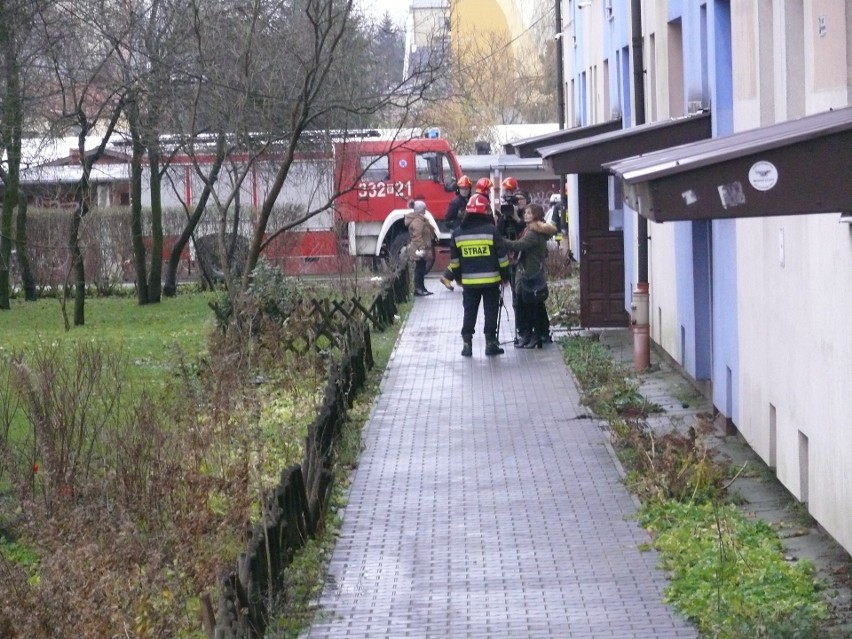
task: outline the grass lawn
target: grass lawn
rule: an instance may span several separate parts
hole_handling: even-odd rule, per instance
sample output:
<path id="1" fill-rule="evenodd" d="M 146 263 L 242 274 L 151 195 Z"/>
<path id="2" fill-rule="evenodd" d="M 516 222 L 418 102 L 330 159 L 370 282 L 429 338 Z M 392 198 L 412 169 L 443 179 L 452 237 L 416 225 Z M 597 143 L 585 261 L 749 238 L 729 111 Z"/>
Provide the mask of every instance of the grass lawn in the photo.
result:
<path id="1" fill-rule="evenodd" d="M 10 310 L 0 312 L 0 355 L 21 351 L 26 352 L 38 347 L 54 343 L 69 345 L 81 340 L 93 340 L 119 347 L 134 366 L 139 381 L 152 381 L 162 369 L 170 365 L 179 351 L 191 357 L 205 351 L 205 337 L 213 322 L 213 313 L 207 305 L 214 295 L 208 294 L 185 294 L 172 298 L 164 298 L 162 303 L 139 306 L 135 297 L 90 298 L 86 300 L 85 312 L 86 324 L 66 332 L 59 300 L 45 299 L 34 302 L 14 300 Z M 73 302 L 69 300 L 69 314 Z"/>

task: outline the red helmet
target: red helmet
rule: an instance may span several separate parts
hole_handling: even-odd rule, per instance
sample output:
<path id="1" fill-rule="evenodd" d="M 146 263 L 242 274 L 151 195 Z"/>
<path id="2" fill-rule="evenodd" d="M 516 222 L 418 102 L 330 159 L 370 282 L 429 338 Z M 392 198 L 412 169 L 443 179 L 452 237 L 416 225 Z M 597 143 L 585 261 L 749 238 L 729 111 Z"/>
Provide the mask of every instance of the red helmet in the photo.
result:
<path id="1" fill-rule="evenodd" d="M 481 193 L 475 193 L 468 201 L 465 212 L 469 214 L 486 214 L 490 212 L 490 204 L 488 198 Z"/>
<path id="2" fill-rule="evenodd" d="M 490 191 L 494 185 L 492 181 L 488 177 L 484 177 L 479 179 L 476 183 L 475 188 L 476 193 L 485 194 L 490 193 Z"/>
<path id="3" fill-rule="evenodd" d="M 519 186 L 517 180 L 512 177 L 507 177 L 502 181 L 501 186 L 502 190 L 509 190 L 513 191 L 517 190 Z"/>
<path id="4" fill-rule="evenodd" d="M 469 177 L 463 174 L 457 181 L 457 188 L 471 188 L 473 184 Z"/>

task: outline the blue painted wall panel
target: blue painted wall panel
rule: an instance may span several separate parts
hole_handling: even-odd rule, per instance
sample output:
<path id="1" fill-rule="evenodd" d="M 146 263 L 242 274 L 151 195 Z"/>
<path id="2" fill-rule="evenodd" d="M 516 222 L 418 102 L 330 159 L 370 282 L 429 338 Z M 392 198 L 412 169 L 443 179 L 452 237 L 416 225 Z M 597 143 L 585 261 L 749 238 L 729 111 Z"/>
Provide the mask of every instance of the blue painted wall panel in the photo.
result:
<path id="1" fill-rule="evenodd" d="M 692 235 L 692 292 L 693 306 L 691 344 L 694 366 L 690 372 L 696 380 L 710 380 L 712 375 L 712 230 L 710 222 L 706 221 L 690 222 Z"/>
<path id="2" fill-rule="evenodd" d="M 713 323 L 713 365 L 712 369 L 713 399 L 715 406 L 736 423 L 739 412 L 739 362 L 738 339 L 736 230 L 736 220 L 717 220 L 712 223 Z M 714 136 L 725 135 L 733 132 L 733 99 L 731 21 L 730 0 L 713 0 L 709 17 L 710 28 L 708 35 L 710 55 L 710 77 Z"/>
<path id="3" fill-rule="evenodd" d="M 693 259 L 694 261 L 691 222 L 674 222 L 675 259 L 677 298 L 677 320 L 678 330 L 684 329 L 684 342 L 681 346 L 683 352 L 670 353 L 675 360 L 679 362 L 688 373 L 695 377 L 694 367 L 695 359 L 694 355 L 695 343 L 694 339 L 695 317 L 693 282 Z"/>

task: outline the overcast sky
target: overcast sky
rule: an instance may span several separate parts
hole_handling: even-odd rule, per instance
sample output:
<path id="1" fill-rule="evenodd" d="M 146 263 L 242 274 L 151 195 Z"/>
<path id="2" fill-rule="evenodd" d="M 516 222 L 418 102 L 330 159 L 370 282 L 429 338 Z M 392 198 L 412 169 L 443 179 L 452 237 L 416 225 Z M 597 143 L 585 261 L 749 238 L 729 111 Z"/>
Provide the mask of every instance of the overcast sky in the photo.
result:
<path id="1" fill-rule="evenodd" d="M 381 19 L 385 12 L 390 13 L 392 20 L 398 25 L 403 26 L 410 6 L 410 0 L 361 0 L 361 4 L 365 12 L 375 17 L 376 20 Z"/>

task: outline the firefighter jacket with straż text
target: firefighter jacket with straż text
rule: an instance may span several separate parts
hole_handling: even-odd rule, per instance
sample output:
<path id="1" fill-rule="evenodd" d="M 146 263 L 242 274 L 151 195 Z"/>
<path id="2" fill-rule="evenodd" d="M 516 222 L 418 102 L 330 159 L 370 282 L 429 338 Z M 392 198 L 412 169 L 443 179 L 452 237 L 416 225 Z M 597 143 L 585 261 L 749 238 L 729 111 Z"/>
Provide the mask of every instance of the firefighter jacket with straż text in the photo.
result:
<path id="1" fill-rule="evenodd" d="M 461 282 L 462 286 L 494 286 L 509 279 L 509 260 L 504 241 L 490 217 L 486 215 L 467 213 L 460 226 L 453 233 L 450 246 L 450 260 L 449 269 L 456 280 Z"/>

